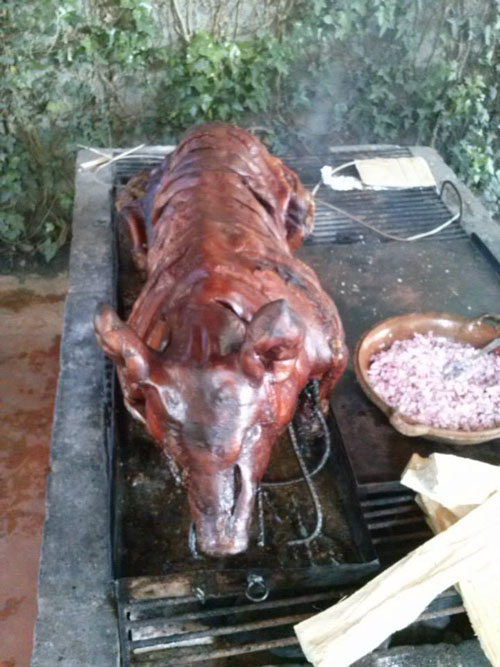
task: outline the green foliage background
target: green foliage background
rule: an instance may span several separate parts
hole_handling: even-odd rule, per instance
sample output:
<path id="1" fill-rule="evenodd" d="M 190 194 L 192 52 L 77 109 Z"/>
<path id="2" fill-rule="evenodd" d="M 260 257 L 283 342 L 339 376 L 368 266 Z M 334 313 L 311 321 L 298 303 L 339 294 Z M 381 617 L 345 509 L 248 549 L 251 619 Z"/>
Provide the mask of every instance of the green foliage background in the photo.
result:
<path id="1" fill-rule="evenodd" d="M 0 95 L 0 244 L 10 252 L 41 253 L 49 262 L 67 238 L 72 201 L 73 163 L 77 144 L 100 146 L 128 146 L 143 142 L 170 143 L 189 125 L 206 120 L 221 119 L 264 128 L 266 139 L 274 151 L 315 150 L 329 143 L 388 142 L 432 144 L 469 184 L 476 189 L 494 214 L 500 211 L 500 149 L 498 79 L 500 71 L 500 0 L 308 0 L 296 1 L 285 19 L 269 25 L 244 42 L 233 36 L 238 34 L 237 16 L 226 33 L 183 32 L 177 41 L 168 38 L 160 18 L 161 0 L 34 0 L 30 2 L 10 0 L 1 11 L 5 36 L 0 57 L 3 72 Z"/>

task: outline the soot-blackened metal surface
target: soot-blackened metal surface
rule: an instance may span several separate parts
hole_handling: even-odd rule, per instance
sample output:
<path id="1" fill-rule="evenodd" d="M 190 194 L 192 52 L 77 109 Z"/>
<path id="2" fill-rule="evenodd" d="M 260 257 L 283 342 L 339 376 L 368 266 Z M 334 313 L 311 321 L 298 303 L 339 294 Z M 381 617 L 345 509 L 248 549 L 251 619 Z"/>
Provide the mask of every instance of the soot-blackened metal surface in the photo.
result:
<path id="1" fill-rule="evenodd" d="M 471 317 L 487 312 L 498 312 L 500 304 L 500 283 L 499 274 L 494 265 L 468 239 L 443 242 L 435 240 L 424 243 L 403 243 L 309 246 L 300 248 L 297 254 L 317 271 L 323 286 L 336 302 L 346 331 L 346 337 L 351 356 L 361 335 L 383 319 L 404 313 L 434 311 L 449 312 Z M 364 395 L 357 384 L 351 362 L 337 389 L 337 398 L 333 403 L 335 415 L 358 480 L 364 482 L 398 480 L 412 453 L 416 451 L 425 456 L 434 451 L 442 451 L 500 464 L 500 441 L 471 446 L 449 446 L 432 443 L 420 438 L 406 438 L 391 427 L 386 417 Z"/>

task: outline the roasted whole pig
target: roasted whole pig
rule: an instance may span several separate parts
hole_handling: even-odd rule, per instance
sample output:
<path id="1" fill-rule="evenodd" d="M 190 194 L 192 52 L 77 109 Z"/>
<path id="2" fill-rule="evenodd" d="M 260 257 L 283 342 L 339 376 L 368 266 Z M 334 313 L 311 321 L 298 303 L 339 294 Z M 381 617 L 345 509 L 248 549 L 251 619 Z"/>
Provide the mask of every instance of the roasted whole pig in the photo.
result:
<path id="1" fill-rule="evenodd" d="M 97 340 L 116 365 L 126 404 L 131 413 L 142 421 L 168 458 L 182 473 L 196 530 L 198 545 L 204 553 L 217 556 L 246 550 L 256 490 L 268 464 L 273 443 L 290 422 L 297 407 L 299 394 L 309 379 L 319 379 L 321 407 L 326 412 L 331 391 L 345 368 L 347 356 L 342 325 L 335 305 L 323 291 L 315 273 L 291 254 L 313 228 L 314 201 L 294 173 L 270 153 L 254 135 L 233 125 L 217 123 L 190 128 L 176 149 L 158 168 L 134 177 L 116 203 L 130 230 L 137 267 L 146 272 L 147 279 L 126 324 L 108 305 L 100 304 L 95 317 Z"/>

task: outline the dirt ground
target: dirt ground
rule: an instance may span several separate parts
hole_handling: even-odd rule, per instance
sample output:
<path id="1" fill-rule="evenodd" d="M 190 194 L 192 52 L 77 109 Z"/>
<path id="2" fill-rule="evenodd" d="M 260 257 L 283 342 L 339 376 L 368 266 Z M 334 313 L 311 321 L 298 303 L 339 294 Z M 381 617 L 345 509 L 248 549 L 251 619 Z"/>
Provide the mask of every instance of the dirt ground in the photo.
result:
<path id="1" fill-rule="evenodd" d="M 31 657 L 34 624 L 37 611 L 37 589 L 38 565 L 45 511 L 44 507 L 53 409 L 58 372 L 60 342 L 64 304 L 68 280 L 67 271 L 51 277 L 30 275 L 19 278 L 6 275 L 0 277 L 0 551 L 0 667 L 28 667 Z"/>

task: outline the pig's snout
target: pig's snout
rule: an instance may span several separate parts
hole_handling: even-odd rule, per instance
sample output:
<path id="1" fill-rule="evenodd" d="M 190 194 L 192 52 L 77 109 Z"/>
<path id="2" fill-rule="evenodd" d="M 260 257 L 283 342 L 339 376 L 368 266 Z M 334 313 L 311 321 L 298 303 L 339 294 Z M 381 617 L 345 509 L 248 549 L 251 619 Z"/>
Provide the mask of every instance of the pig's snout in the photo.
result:
<path id="1" fill-rule="evenodd" d="M 251 479 L 249 474 L 238 465 L 231 468 L 217 473 L 209 478 L 204 476 L 204 480 L 194 480 L 189 489 L 189 498 L 193 517 L 196 525 L 197 545 L 199 550 L 207 555 L 220 556 L 236 554 L 244 551 L 248 548 L 249 531 L 254 503 L 256 484 Z M 198 483 L 203 490 L 202 498 L 196 490 Z"/>
<path id="2" fill-rule="evenodd" d="M 238 527 L 230 524 L 233 523 L 225 517 L 219 517 L 214 521 L 206 517 L 202 517 L 196 522 L 197 528 L 197 542 L 199 550 L 207 555 L 216 556 L 234 555 L 245 551 L 248 546 L 248 531 L 245 529 L 238 529 Z"/>

